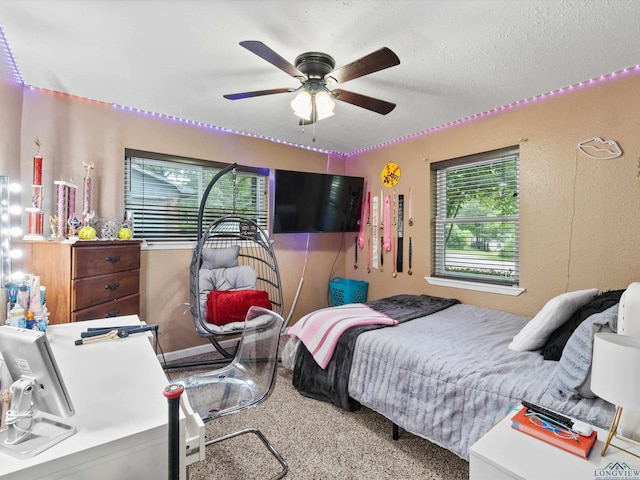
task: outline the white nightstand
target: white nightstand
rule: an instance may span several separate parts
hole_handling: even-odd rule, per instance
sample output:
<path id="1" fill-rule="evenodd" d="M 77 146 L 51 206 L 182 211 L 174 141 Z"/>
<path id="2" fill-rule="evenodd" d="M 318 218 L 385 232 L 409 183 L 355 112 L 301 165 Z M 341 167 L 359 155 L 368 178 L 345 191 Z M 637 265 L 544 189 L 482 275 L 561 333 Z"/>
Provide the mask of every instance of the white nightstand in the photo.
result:
<path id="1" fill-rule="evenodd" d="M 607 450 L 605 458 L 600 455 L 607 432 L 597 428 L 598 439 L 588 460 L 579 457 L 511 428 L 511 417 L 514 411 L 497 424 L 470 448 L 470 480 L 496 480 L 517 479 L 536 480 L 565 479 L 585 479 L 606 478 L 606 473 L 617 461 L 622 469 L 632 468 L 624 478 L 640 479 L 640 459 L 611 447 Z"/>

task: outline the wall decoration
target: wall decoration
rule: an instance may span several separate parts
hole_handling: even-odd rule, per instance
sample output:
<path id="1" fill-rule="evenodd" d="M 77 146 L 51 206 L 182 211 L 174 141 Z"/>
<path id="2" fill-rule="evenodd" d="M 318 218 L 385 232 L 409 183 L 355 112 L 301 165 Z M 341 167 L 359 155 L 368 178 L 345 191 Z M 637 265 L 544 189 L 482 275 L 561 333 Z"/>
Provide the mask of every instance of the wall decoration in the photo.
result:
<path id="1" fill-rule="evenodd" d="M 378 249 L 377 234 L 379 227 L 379 197 L 375 196 L 372 199 L 372 229 L 371 242 L 372 248 L 370 258 L 371 256 L 371 268 L 378 269 Z"/>
<path id="2" fill-rule="evenodd" d="M 381 174 L 381 178 L 383 185 L 390 188 L 395 186 L 398 182 L 400 178 L 401 172 L 400 168 L 397 164 L 393 162 L 388 162 L 384 167 Z"/>
<path id="3" fill-rule="evenodd" d="M 400 194 L 398 197 L 398 216 L 397 239 L 396 266 L 396 271 L 400 273 L 403 272 L 403 259 L 404 237 L 404 195 Z"/>
<path id="4" fill-rule="evenodd" d="M 94 170 L 94 163 L 89 163 L 83 162 L 83 166 L 85 170 L 85 176 L 83 180 L 83 201 L 82 222 L 85 226 L 89 224 L 89 218 L 95 215 L 92 209 L 91 195 L 92 185 L 92 181 L 90 177 L 90 173 L 93 168 Z"/>
<path id="5" fill-rule="evenodd" d="M 77 185 L 63 180 L 53 181 L 56 186 L 57 227 L 56 237 L 63 237 L 75 235 L 75 228 L 77 225 L 75 214 L 75 193 Z"/>
<path id="6" fill-rule="evenodd" d="M 40 140 L 36 136 L 35 144 L 37 147 L 37 151 L 33 158 L 32 202 L 31 207 L 25 209 L 28 214 L 28 234 L 23 238 L 31 240 L 40 240 L 44 239 L 43 234 L 44 213 L 41 209 L 42 205 L 42 178 L 43 160 L 40 151 L 41 144 Z"/>
<path id="7" fill-rule="evenodd" d="M 409 191 L 409 213 L 408 224 L 409 226 L 413 226 L 412 209 L 412 189 L 410 186 Z"/>
<path id="8" fill-rule="evenodd" d="M 607 160 L 617 158 L 622 155 L 622 150 L 615 140 L 610 140 L 606 141 L 599 137 L 595 137 L 579 143 L 577 149 L 590 158 L 598 160 Z"/>

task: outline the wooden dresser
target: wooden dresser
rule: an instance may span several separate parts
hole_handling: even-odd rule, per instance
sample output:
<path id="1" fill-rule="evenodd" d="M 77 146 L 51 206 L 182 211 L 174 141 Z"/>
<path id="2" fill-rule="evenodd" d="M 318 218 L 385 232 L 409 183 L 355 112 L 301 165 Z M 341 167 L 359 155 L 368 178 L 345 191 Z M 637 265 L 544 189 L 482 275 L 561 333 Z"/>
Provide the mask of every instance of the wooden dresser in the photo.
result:
<path id="1" fill-rule="evenodd" d="M 78 241 L 72 244 L 59 241 L 23 241 L 20 246 L 24 252 L 23 268 L 26 272 L 39 275 L 41 284 L 46 287 L 46 299 L 47 307 L 51 314 L 49 318 L 51 324 L 57 324 L 118 316 L 139 314 L 139 293 L 140 241 L 114 241 Z"/>

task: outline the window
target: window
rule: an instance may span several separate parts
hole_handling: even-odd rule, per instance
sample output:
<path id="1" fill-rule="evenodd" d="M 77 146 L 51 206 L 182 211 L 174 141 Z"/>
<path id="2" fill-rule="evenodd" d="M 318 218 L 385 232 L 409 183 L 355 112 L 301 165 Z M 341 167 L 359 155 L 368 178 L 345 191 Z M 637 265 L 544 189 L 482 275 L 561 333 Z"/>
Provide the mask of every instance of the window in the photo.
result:
<path id="1" fill-rule="evenodd" d="M 198 236 L 197 227 L 198 211 L 203 194 L 210 181 L 217 173 L 228 165 L 218 163 L 125 149 L 125 211 L 133 213 L 134 225 L 134 238 L 158 241 L 196 240 Z M 208 196 L 203 218 L 203 226 L 210 225 L 215 219 L 228 214 L 235 214 L 252 220 L 267 230 L 268 206 L 268 170 L 248 168 L 237 166 L 235 178 L 231 172 L 221 177 L 215 184 Z"/>
<path id="2" fill-rule="evenodd" d="M 433 248 L 433 273 L 435 277 L 445 277 L 453 279 L 518 286 L 519 279 L 519 148 L 514 147 L 431 164 L 435 179 L 435 222 Z"/>

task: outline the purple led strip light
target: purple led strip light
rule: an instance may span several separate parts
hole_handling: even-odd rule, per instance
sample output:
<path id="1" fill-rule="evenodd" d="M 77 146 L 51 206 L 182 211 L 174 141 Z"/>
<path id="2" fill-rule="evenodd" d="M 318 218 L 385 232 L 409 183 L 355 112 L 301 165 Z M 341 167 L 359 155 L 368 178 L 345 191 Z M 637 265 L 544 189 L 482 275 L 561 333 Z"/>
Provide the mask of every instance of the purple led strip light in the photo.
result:
<path id="1" fill-rule="evenodd" d="M 548 97 L 578 88 L 593 84 L 598 81 L 603 81 L 631 72 L 640 72 L 640 64 L 635 66 L 562 88 L 512 103 L 508 105 L 499 107 L 477 114 L 472 115 L 455 121 L 446 123 L 432 128 L 382 143 L 348 153 L 341 153 L 333 151 L 329 151 L 297 144 L 265 136 L 228 129 L 198 122 L 193 122 L 175 117 L 157 114 L 146 111 L 114 104 L 115 107 L 147 114 L 214 129 L 219 131 L 258 138 L 322 153 L 334 154 L 343 157 L 351 157 L 363 152 L 370 151 L 411 139 L 426 135 L 447 128 L 455 126 L 475 120 L 513 108 L 542 100 Z"/>
<path id="2" fill-rule="evenodd" d="M 24 80 L 15 60 L 13 53 L 7 41 L 2 25 L 0 23 L 0 44 L 9 63 L 13 76 L 15 80 L 24 85 Z"/>
<path id="3" fill-rule="evenodd" d="M 498 107 L 482 113 L 476 114 L 422 131 L 393 140 L 351 152 L 347 154 L 341 154 L 345 157 L 350 157 L 364 152 L 374 150 L 386 146 L 422 136 L 447 128 L 455 126 L 488 116 L 493 114 L 500 113 L 506 110 L 541 100 L 561 93 L 593 84 L 599 81 L 601 82 L 631 72 L 640 73 L 640 64 L 625 69 L 595 78 L 539 95 L 515 102 L 506 106 Z"/>
<path id="4" fill-rule="evenodd" d="M 304 149 L 348 158 L 364 152 L 377 149 L 411 139 L 419 137 L 451 127 L 459 125 L 507 110 L 534 102 L 568 91 L 586 86 L 632 72 L 640 72 L 640 64 L 625 69 L 572 85 L 539 95 L 515 102 L 506 106 L 498 107 L 482 113 L 476 114 L 451 122 L 393 140 L 348 153 L 342 153 L 315 148 L 261 135 L 244 132 L 194 121 L 187 120 L 177 117 L 155 113 L 135 108 L 114 104 L 110 105 L 120 109 L 137 112 L 158 117 L 224 132 L 257 138 Z"/>
<path id="5" fill-rule="evenodd" d="M 189 120 L 169 115 L 161 114 L 137 108 L 124 106 L 119 104 L 111 103 L 114 108 L 143 114 L 200 127 L 227 133 L 251 137 L 270 141 L 316 152 L 329 154 L 344 155 L 336 152 L 331 151 L 290 142 L 272 137 L 240 131 L 228 128 L 216 126 L 211 124 Z"/>
<path id="6" fill-rule="evenodd" d="M 271 137 L 217 126 L 201 122 L 183 119 L 179 117 L 157 113 L 132 107 L 123 106 L 118 104 L 87 99 L 86 100 L 105 104 L 121 110 L 130 111 L 177 122 L 209 129 L 221 132 L 261 139 L 321 153 L 332 154 L 342 157 L 350 157 L 361 153 L 378 149 L 390 145 L 429 134 L 450 127 L 456 126 L 513 108 L 541 100 L 554 95 L 592 84 L 598 81 L 604 81 L 631 72 L 640 72 L 640 64 L 625 69 L 532 97 L 463 118 L 392 140 L 348 153 L 336 152 L 294 143 Z M 24 81 L 11 50 L 6 39 L 2 25 L 0 25 L 0 42 L 12 69 L 14 78 L 24 85 Z M 64 95 L 80 99 L 84 97 L 61 93 Z M 31 86 L 29 88 L 39 88 Z"/>

